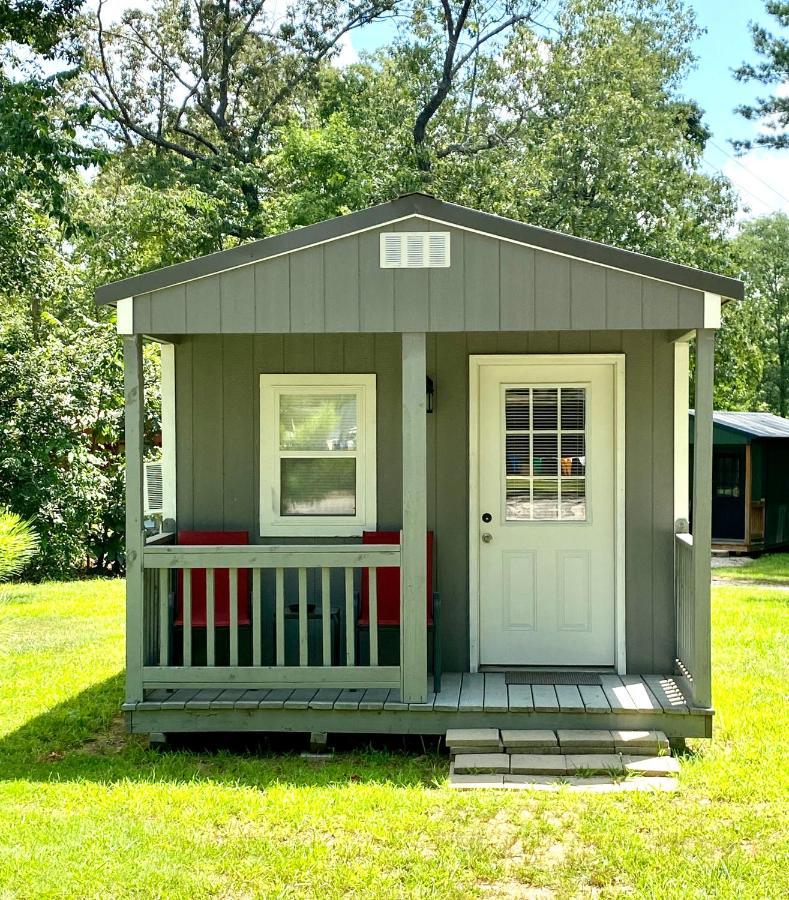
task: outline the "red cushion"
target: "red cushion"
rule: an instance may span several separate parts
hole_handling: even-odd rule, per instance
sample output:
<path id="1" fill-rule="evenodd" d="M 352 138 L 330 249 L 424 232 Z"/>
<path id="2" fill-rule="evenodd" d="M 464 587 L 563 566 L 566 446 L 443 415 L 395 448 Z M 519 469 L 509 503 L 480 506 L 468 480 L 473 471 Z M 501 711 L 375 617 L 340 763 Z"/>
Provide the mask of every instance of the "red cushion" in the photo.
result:
<path id="1" fill-rule="evenodd" d="M 249 533 L 244 531 L 178 531 L 178 545 L 249 545 Z M 191 580 L 191 621 L 193 626 L 206 628 L 206 569 L 192 569 Z M 230 589 L 229 569 L 214 569 L 215 625 L 219 627 L 230 625 L 229 604 Z M 249 625 L 251 620 L 248 595 L 249 569 L 238 569 L 238 625 Z M 179 570 L 177 584 L 177 600 L 175 625 L 183 625 L 183 573 Z"/>
<path id="2" fill-rule="evenodd" d="M 396 567 L 384 567 L 376 569 L 378 624 L 385 626 L 400 626 L 400 570 Z M 426 541 L 427 563 L 427 587 L 426 608 L 427 624 L 432 626 L 433 618 L 432 593 L 433 552 L 434 533 L 429 530 Z M 364 531 L 362 537 L 362 544 L 400 544 L 400 531 L 378 531 L 374 532 Z M 369 568 L 362 571 L 360 625 L 365 626 L 369 625 Z"/>

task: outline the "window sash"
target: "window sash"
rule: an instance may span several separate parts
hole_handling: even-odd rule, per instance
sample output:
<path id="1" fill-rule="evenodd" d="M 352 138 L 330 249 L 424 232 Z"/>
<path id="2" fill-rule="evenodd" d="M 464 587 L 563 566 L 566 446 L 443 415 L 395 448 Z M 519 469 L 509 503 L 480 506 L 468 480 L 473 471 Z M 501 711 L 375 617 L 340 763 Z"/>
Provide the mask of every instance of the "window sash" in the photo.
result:
<path id="1" fill-rule="evenodd" d="M 282 535 L 359 536 L 363 530 L 376 528 L 376 376 L 372 374 L 324 375 L 281 374 L 260 376 L 261 437 L 260 444 L 260 527 L 262 536 Z M 282 515 L 282 459 L 354 459 L 356 463 L 355 495 L 356 515 Z M 356 449 L 310 449 L 302 450 L 280 449 L 280 419 L 281 397 L 303 395 L 325 395 L 351 394 L 356 397 Z"/>

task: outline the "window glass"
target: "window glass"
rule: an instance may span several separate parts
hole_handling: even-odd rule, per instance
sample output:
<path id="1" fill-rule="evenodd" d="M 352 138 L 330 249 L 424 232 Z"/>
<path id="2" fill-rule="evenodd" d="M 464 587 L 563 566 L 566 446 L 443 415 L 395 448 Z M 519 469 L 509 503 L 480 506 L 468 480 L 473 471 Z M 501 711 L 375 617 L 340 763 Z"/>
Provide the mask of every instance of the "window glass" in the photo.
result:
<path id="1" fill-rule="evenodd" d="M 280 512 L 281 516 L 356 516 L 356 459 L 351 457 L 290 458 L 286 457 L 281 460 Z"/>
<path id="2" fill-rule="evenodd" d="M 281 450 L 307 451 L 312 450 L 355 450 L 357 441 L 357 399 L 355 394 L 284 394 L 280 396 L 279 430 Z"/>
<path id="3" fill-rule="evenodd" d="M 587 463 L 586 446 L 586 389 L 582 387 L 542 387 L 536 388 L 512 388 L 505 391 L 505 443 L 506 519 L 513 521 L 587 520 L 586 476 Z"/>

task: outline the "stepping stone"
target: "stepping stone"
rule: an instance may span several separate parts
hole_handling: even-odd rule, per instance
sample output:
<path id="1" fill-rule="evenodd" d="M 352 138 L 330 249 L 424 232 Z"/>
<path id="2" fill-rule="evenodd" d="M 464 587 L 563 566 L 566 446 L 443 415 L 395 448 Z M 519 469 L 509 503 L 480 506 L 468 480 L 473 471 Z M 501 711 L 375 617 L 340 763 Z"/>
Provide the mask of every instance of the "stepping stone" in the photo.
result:
<path id="1" fill-rule="evenodd" d="M 511 774 L 503 776 L 504 787 L 541 790 L 558 790 L 562 785 L 566 783 L 566 778 L 561 776 L 529 775 Z"/>
<path id="2" fill-rule="evenodd" d="M 449 779 L 449 787 L 456 788 L 480 788 L 503 787 L 503 775 L 486 774 L 468 775 L 451 773 Z"/>
<path id="3" fill-rule="evenodd" d="M 510 770 L 512 774 L 527 775 L 565 775 L 568 770 L 567 758 L 562 754 L 511 754 Z"/>
<path id="4" fill-rule="evenodd" d="M 506 729 L 501 732 L 502 743 L 508 752 L 544 754 L 556 754 L 560 753 L 558 739 L 555 732 L 551 730 L 522 730 Z"/>
<path id="5" fill-rule="evenodd" d="M 680 765 L 678 760 L 670 755 L 648 757 L 623 755 L 622 760 L 625 771 L 639 776 L 652 777 L 661 777 L 677 775 L 680 771 Z"/>
<path id="6" fill-rule="evenodd" d="M 577 730 L 561 730 L 557 732 L 560 746 L 562 751 L 588 752 L 597 753 L 614 751 L 614 739 L 610 730 L 596 729 L 579 729 Z"/>
<path id="7" fill-rule="evenodd" d="M 489 753 L 467 754 L 463 753 L 456 756 L 453 765 L 453 772 L 457 774 L 499 774 L 510 773 L 510 757 L 503 753 Z"/>
<path id="8" fill-rule="evenodd" d="M 489 751 L 499 751 L 501 744 L 498 729 L 487 728 L 479 729 L 449 729 L 446 733 L 445 741 L 447 746 L 454 750 L 458 750 L 462 748 L 484 748 Z"/>
<path id="9" fill-rule="evenodd" d="M 654 755 L 664 750 L 669 751 L 669 741 L 663 732 L 654 730 L 642 731 L 619 730 L 613 732 L 615 750 L 622 753 Z"/>
<path id="10" fill-rule="evenodd" d="M 621 774 L 624 770 L 620 755 L 613 753 L 586 753 L 584 754 L 573 754 L 567 756 L 568 770 L 576 772 L 583 771 L 610 774 Z"/>

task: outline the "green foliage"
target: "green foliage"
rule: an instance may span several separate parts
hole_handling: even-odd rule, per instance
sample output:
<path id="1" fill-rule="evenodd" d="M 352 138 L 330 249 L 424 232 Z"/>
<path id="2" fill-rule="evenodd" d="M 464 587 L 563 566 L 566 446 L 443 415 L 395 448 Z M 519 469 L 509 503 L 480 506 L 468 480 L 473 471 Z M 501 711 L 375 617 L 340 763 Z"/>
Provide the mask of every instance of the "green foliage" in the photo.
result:
<path id="1" fill-rule="evenodd" d="M 736 333 L 741 340 L 737 356 L 757 375 L 755 359 L 761 363 L 761 377 L 757 383 L 760 405 L 782 416 L 789 416 L 789 216 L 783 212 L 746 221 L 734 243 L 734 251 L 745 275 L 747 292 L 745 308 L 735 314 L 741 325 Z"/>
<path id="2" fill-rule="evenodd" d="M 786 33 L 789 28 L 789 3 L 784 0 L 766 0 L 766 12 L 774 17 L 782 33 L 775 34 L 763 27 L 751 22 L 751 30 L 755 51 L 763 60 L 755 65 L 746 62 L 734 72 L 739 81 L 754 80 L 763 85 L 785 86 L 789 78 L 789 38 Z M 755 145 L 778 149 L 789 149 L 789 97 L 776 91 L 772 96 L 758 99 L 755 104 L 739 106 L 736 111 L 749 121 L 758 121 L 763 131 L 754 141 L 734 141 L 736 148 L 746 150 Z"/>
<path id="3" fill-rule="evenodd" d="M 119 571 L 122 565 L 124 508 L 121 430 L 123 401 L 121 353 L 113 327 L 84 319 L 78 328 L 51 323 L 44 335 L 35 338 L 30 330 L 10 326 L 0 332 L 0 501 L 33 522 L 40 536 L 40 551 L 25 571 L 33 579 L 91 571 Z M 158 429 L 158 404 L 149 402 L 148 434 Z M 150 361 L 147 376 L 153 380 Z"/>
<path id="4" fill-rule="evenodd" d="M 30 522 L 8 509 L 0 506 L 0 582 L 20 574 L 36 553 L 39 545 L 38 537 Z"/>

